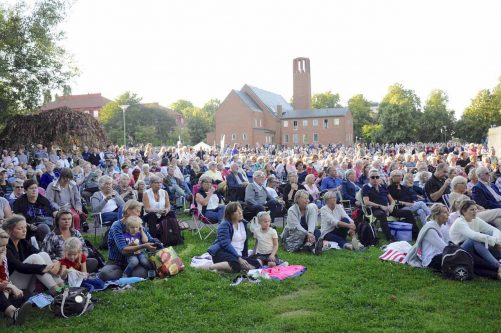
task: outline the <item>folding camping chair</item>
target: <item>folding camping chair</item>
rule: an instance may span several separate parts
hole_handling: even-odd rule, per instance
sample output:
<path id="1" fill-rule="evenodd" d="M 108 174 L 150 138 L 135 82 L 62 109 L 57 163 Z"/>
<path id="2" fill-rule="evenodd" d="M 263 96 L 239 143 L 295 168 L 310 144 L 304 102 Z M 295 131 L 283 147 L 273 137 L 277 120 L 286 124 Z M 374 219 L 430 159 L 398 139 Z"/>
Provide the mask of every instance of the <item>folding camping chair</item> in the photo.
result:
<path id="1" fill-rule="evenodd" d="M 202 213 L 200 209 L 199 211 L 198 205 L 195 199 L 196 195 L 200 189 L 200 185 L 196 183 L 193 187 L 192 194 L 193 199 L 191 204 L 190 209 L 195 227 L 193 230 L 193 233 L 198 234 L 201 239 L 207 239 L 212 233 L 217 234 L 217 228 L 219 221 L 215 222 L 211 221 L 205 216 Z M 206 228 L 209 232 L 204 238 L 202 235 L 202 230 Z M 217 185 L 215 187 L 217 190 Z"/>

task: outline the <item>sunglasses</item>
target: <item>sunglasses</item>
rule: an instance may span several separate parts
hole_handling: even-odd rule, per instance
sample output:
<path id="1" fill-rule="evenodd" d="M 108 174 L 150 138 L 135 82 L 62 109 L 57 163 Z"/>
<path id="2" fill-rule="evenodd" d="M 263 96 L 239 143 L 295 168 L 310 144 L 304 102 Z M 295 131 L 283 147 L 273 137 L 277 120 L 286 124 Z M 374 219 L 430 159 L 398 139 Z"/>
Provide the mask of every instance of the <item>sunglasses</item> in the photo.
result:
<path id="1" fill-rule="evenodd" d="M 21 189 L 24 187 L 22 186 L 15 186 L 16 189 Z"/>
<path id="2" fill-rule="evenodd" d="M 379 176 L 372 176 L 369 178 L 374 179 L 378 179 L 381 177 Z"/>

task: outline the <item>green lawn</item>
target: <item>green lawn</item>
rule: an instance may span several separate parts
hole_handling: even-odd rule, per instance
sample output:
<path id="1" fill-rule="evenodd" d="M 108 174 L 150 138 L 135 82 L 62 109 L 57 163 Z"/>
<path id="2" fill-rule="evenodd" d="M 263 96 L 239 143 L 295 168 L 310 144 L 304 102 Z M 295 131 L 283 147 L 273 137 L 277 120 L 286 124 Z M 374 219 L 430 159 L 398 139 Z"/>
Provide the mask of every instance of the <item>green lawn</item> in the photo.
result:
<path id="1" fill-rule="evenodd" d="M 55 318 L 48 310 L 34 309 L 28 324 L 21 328 L 5 326 L 5 320 L 0 320 L 0 332 L 44 332 L 268 332 L 501 332 L 501 282 L 478 278 L 464 283 L 446 280 L 425 270 L 379 261 L 380 250 L 372 248 L 365 252 L 359 253 L 332 250 L 319 257 L 304 253 L 296 254 L 278 253 L 290 263 L 304 265 L 309 269 L 302 276 L 281 282 L 273 281 L 264 281 L 259 285 L 247 283 L 234 287 L 229 286 L 233 275 L 221 276 L 212 272 L 198 271 L 187 267 L 185 271 L 172 278 L 136 284 L 133 289 L 123 293 L 108 291 L 93 294 L 101 300 L 92 312 L 80 318 L 62 319 Z M 186 244 L 175 248 L 188 266 L 191 256 L 205 252 L 210 241 L 203 242 L 186 232 Z"/>

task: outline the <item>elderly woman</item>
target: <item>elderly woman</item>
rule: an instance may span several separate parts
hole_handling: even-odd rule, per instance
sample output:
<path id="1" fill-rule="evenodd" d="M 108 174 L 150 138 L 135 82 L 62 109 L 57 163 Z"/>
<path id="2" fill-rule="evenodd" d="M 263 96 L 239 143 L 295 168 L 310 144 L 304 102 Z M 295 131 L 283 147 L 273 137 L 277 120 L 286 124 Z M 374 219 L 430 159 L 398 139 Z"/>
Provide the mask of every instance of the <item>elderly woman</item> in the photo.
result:
<path id="1" fill-rule="evenodd" d="M 351 169 L 350 169 L 345 172 L 345 178 L 346 178 L 343 182 L 341 190 L 343 200 L 349 200 L 352 206 L 353 205 L 354 205 L 356 201 L 356 194 L 360 189 L 360 188 L 355 182 L 356 177 L 355 172 L 355 170 Z"/>
<path id="2" fill-rule="evenodd" d="M 476 168 L 473 168 L 467 173 L 469 182 L 467 184 L 467 190 L 468 190 L 470 194 L 473 188 L 479 181 L 478 177 L 476 173 Z"/>
<path id="3" fill-rule="evenodd" d="M 486 269 L 497 272 L 497 278 L 501 280 L 501 264 L 499 260 L 501 257 L 501 231 L 488 224 L 477 216 L 477 205 L 473 200 L 462 201 L 460 208 L 460 217 L 454 222 L 449 231 L 451 241 L 459 245 L 464 249 L 468 251 L 473 251 L 486 262 Z"/>
<path id="4" fill-rule="evenodd" d="M 347 235 L 355 239 L 356 234 L 356 227 L 353 220 L 346 214 L 346 212 L 342 206 L 336 204 L 337 198 L 336 193 L 332 191 L 329 191 L 324 194 L 325 205 L 320 209 L 321 217 L 321 234 L 320 238 L 326 241 L 338 242 L 339 247 L 350 250 L 358 250 L 358 247 L 354 248 L 354 245 L 358 245 L 355 240 L 353 245 L 346 240 Z"/>
<path id="5" fill-rule="evenodd" d="M 61 168 L 59 179 L 54 181 L 47 187 L 46 196 L 56 210 L 63 208 L 70 209 L 73 216 L 73 221 L 75 229 L 80 230 L 80 224 L 81 217 L 85 218 L 82 208 L 82 204 L 79 189 L 73 181 L 73 175 L 70 168 Z"/>
<path id="6" fill-rule="evenodd" d="M 8 201 L 11 207 L 13 207 L 14 201 L 21 197 L 24 193 L 23 180 L 19 179 L 15 179 L 13 183 L 13 191 L 7 198 Z"/>
<path id="7" fill-rule="evenodd" d="M 113 179 L 109 176 L 106 175 L 99 178 L 98 183 L 100 191 L 94 193 L 90 199 L 92 207 L 93 213 L 101 213 L 101 218 L 102 222 L 108 225 L 120 218 L 120 213 L 125 203 L 121 197 L 117 192 L 113 190 Z"/>
<path id="8" fill-rule="evenodd" d="M 12 216 L 12 212 L 11 207 L 8 200 L 3 197 L 0 197 L 0 227 L 4 220 L 9 217 Z"/>
<path id="9" fill-rule="evenodd" d="M 388 190 L 391 196 L 396 202 L 396 207 L 405 210 L 409 210 L 417 213 L 422 224 L 422 225 L 426 224 L 427 218 L 430 214 L 430 210 L 427 205 L 423 201 L 419 201 L 416 194 L 413 189 L 401 184 L 403 177 L 403 172 L 400 170 L 393 170 L 390 175 L 390 185 L 388 186 Z"/>
<path id="10" fill-rule="evenodd" d="M 66 240 L 72 237 L 76 237 L 81 241 L 82 247 L 82 252 L 87 257 L 88 257 L 88 249 L 82 236 L 79 231 L 73 228 L 73 218 L 70 210 L 59 210 L 55 218 L 54 230 L 49 233 L 45 238 L 42 245 L 42 250 L 48 254 L 52 260 L 61 260 L 64 256 L 64 244 Z M 93 258 L 88 258 L 87 261 L 87 271 L 91 273 L 97 271 L 98 261 Z"/>
<path id="11" fill-rule="evenodd" d="M 305 190 L 298 190 L 294 197 L 294 203 L 288 210 L 287 219 L 287 223 L 281 236 L 286 250 L 292 252 L 303 249 L 308 250 L 317 255 L 320 255 L 322 251 L 323 243 L 320 237 L 321 233 L 319 229 L 316 229 L 318 214 L 318 209 L 316 205 L 312 203 L 309 203 L 309 193 Z"/>
<path id="12" fill-rule="evenodd" d="M 105 265 L 101 270 L 99 274 L 99 278 L 105 281 L 118 279 L 122 277 L 123 271 L 127 265 L 127 259 L 128 255 L 132 255 L 138 251 L 144 250 L 151 251 L 155 251 L 157 248 L 151 236 L 148 232 L 145 232 L 148 239 L 148 242 L 137 245 L 130 245 L 126 243 L 124 234 L 127 232 L 125 222 L 129 216 L 140 216 L 142 204 L 135 200 L 129 200 L 125 205 L 123 209 L 123 216 L 121 220 L 118 220 L 113 223 L 110 229 L 108 240 L 108 260 Z M 146 278 L 148 274 L 146 269 L 139 264 L 132 272 L 129 276 Z"/>
<path id="13" fill-rule="evenodd" d="M 285 203 L 285 205 L 287 209 L 291 207 L 294 203 L 293 201 L 296 194 L 298 190 L 306 190 L 304 186 L 305 185 L 299 184 L 299 178 L 297 174 L 298 173 L 292 172 L 288 174 L 288 183 L 284 186 L 283 191 L 283 199 Z"/>
<path id="14" fill-rule="evenodd" d="M 471 200 L 467 190 L 467 179 L 461 176 L 456 176 L 451 182 L 451 187 L 452 191 L 449 197 L 449 204 L 452 212 L 459 211 L 459 207 L 460 203 L 467 200 Z M 487 209 L 477 204 L 477 216 L 481 219 L 497 228 L 501 230 L 501 209 Z"/>
<path id="15" fill-rule="evenodd" d="M 144 210 L 146 214 L 143 219 L 147 224 L 149 231 L 153 237 L 160 239 L 161 233 L 161 219 L 169 216 L 173 217 L 175 216 L 173 211 L 171 211 L 171 206 L 168 193 L 165 190 L 161 189 L 162 180 L 157 176 L 150 176 L 150 189 L 148 189 L 143 197 Z"/>
<path id="16" fill-rule="evenodd" d="M 60 277 L 65 271 L 58 261 L 53 263 L 47 253 L 38 251 L 35 247 L 32 246 L 30 241 L 26 239 L 27 231 L 27 224 L 25 218 L 19 215 L 14 215 L 5 221 L 3 227 L 9 235 L 9 241 L 7 247 L 7 254 L 8 272 L 12 283 L 19 289 L 26 290 L 30 293 L 34 291 L 37 278 L 48 290 L 51 294 L 55 294 L 59 288 L 64 285 L 63 281 Z"/>
<path id="17" fill-rule="evenodd" d="M 128 202 L 127 201 L 132 199 L 137 200 L 137 192 L 132 188 L 130 184 L 130 179 L 132 178 L 126 174 L 121 174 L 118 181 L 118 185 L 115 186 L 114 189 L 120 196 L 124 202 Z"/>
<path id="18" fill-rule="evenodd" d="M 136 200 L 142 203 L 143 201 L 143 197 L 146 190 L 146 183 L 142 180 L 138 180 L 135 184 L 135 186 L 134 187 L 137 195 L 137 199 Z"/>
<path id="19" fill-rule="evenodd" d="M 35 236 L 40 243 L 50 231 L 50 228 L 53 224 L 53 217 L 56 215 L 57 211 L 51 204 L 49 200 L 43 196 L 38 191 L 38 183 L 32 179 L 28 179 L 23 184 L 26 193 L 16 200 L 13 205 L 13 210 L 15 214 L 20 214 L 24 216 L 28 224 L 28 237 Z"/>
<path id="20" fill-rule="evenodd" d="M 95 192 L 99 191 L 98 176 L 97 172 L 93 171 L 91 163 L 87 162 L 83 164 L 83 180 L 81 186 L 81 195 L 88 204 L 90 202 L 90 198 Z"/>
<path id="21" fill-rule="evenodd" d="M 213 187 L 211 178 L 205 175 L 200 178 L 200 188 L 195 197 L 195 202 L 196 200 L 198 210 L 213 223 L 218 223 L 223 220 L 224 212 L 224 204 L 222 195 Z"/>
<path id="22" fill-rule="evenodd" d="M 214 242 L 208 249 L 208 253 L 212 256 L 213 264 L 203 268 L 223 272 L 239 272 L 243 270 L 247 271 L 261 266 L 261 263 L 256 259 L 248 258 L 248 239 L 241 206 L 239 202 L 230 202 L 226 207 L 224 213 L 224 220 L 219 224 L 217 232 L 217 238 Z"/>
<path id="23" fill-rule="evenodd" d="M 213 183 L 218 184 L 222 182 L 223 180 L 221 172 L 217 170 L 217 163 L 213 161 L 212 161 L 208 163 L 208 170 L 203 174 L 209 176 L 212 180 Z"/>
<path id="24" fill-rule="evenodd" d="M 442 254 L 447 242 L 446 238 L 442 232 L 442 226 L 445 225 L 449 217 L 449 213 L 447 207 L 440 203 L 435 203 L 431 208 L 431 214 L 430 221 L 423 226 L 418 235 L 416 243 L 414 245 L 408 253 L 405 259 L 405 262 L 414 267 L 427 267 L 437 271 L 441 270 L 442 262 Z"/>

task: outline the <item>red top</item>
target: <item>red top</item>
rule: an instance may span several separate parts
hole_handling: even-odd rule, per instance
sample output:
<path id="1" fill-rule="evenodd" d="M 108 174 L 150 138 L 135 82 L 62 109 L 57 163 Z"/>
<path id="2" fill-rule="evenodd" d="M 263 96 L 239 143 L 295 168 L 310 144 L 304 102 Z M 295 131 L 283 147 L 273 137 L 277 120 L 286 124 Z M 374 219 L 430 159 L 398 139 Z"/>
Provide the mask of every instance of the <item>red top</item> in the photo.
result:
<path id="1" fill-rule="evenodd" d="M 71 261 L 66 258 L 63 258 L 59 260 L 62 266 L 63 265 L 67 267 L 65 268 L 73 268 L 76 270 L 80 271 L 81 269 L 81 265 L 80 263 L 76 261 L 74 262 Z M 83 253 L 82 252 L 81 259 L 81 263 L 85 263 L 87 258 L 87 256 Z"/>
<path id="2" fill-rule="evenodd" d="M 7 282 L 9 281 L 9 277 L 7 273 L 6 265 L 6 261 L 4 261 L 2 266 L 0 266 L 0 282 Z"/>

